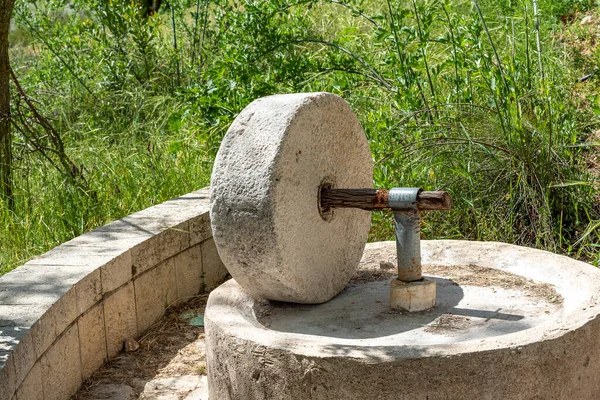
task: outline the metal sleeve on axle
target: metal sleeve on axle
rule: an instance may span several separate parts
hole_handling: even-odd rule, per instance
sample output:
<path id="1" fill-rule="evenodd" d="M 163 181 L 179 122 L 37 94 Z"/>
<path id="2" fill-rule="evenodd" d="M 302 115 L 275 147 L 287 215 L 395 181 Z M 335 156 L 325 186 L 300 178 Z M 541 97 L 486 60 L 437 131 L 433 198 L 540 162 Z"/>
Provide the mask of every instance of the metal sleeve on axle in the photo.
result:
<path id="1" fill-rule="evenodd" d="M 422 190 L 419 188 L 393 188 L 389 190 L 388 198 L 388 202 L 389 206 L 392 210 L 397 209 L 417 209 L 418 195 Z"/>

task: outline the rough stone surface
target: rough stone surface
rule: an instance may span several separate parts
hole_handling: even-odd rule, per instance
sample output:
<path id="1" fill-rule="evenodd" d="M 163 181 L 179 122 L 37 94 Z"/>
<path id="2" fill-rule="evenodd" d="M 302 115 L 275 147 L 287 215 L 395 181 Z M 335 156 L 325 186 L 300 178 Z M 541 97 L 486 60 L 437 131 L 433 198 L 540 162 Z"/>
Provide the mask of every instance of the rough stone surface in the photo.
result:
<path id="1" fill-rule="evenodd" d="M 122 287 L 104 300 L 104 309 L 105 325 L 108 357 L 111 358 L 115 355 L 122 349 L 124 340 L 129 337 L 137 337 L 138 332 L 136 310 L 133 284 L 132 282 L 127 285 Z"/>
<path id="2" fill-rule="evenodd" d="M 40 342 L 41 337 L 30 331 L 31 326 L 36 327 L 35 322 L 48 317 L 52 322 L 47 326 L 50 330 L 49 335 L 54 341 L 54 319 L 48 312 L 44 313 L 48 308 L 47 304 L 39 305 L 0 304 L 0 368 L 4 366 L 7 361 L 11 358 L 10 367 L 12 370 L 12 377 L 14 380 L 14 385 L 18 386 L 23 380 L 36 359 L 36 349 Z"/>
<path id="3" fill-rule="evenodd" d="M 435 306 L 436 298 L 436 283 L 430 280 L 424 279 L 414 282 L 403 282 L 393 278 L 390 284 L 390 306 L 392 309 L 413 312 L 425 311 Z"/>
<path id="4" fill-rule="evenodd" d="M 190 246 L 193 246 L 202 242 L 212 237 L 212 232 L 210 224 L 210 218 L 208 213 L 204 213 L 194 218 L 189 221 L 190 239 Z"/>
<path id="5" fill-rule="evenodd" d="M 132 387 L 124 384 L 100 384 L 93 388 L 91 392 L 95 399 L 100 400 L 132 400 L 134 392 Z"/>
<path id="6" fill-rule="evenodd" d="M 42 355 L 50 346 L 56 338 L 55 329 L 55 321 L 51 310 L 49 310 L 37 320 L 30 330 L 34 344 L 34 348 L 36 353 L 36 358 L 39 359 Z"/>
<path id="7" fill-rule="evenodd" d="M 228 271 L 221 259 L 218 252 L 213 239 L 209 239 L 201 243 L 202 265 L 202 279 L 204 290 L 209 291 L 215 288 L 223 282 L 228 274 Z"/>
<path id="8" fill-rule="evenodd" d="M 45 400 L 64 400 L 75 394 L 82 382 L 78 330 L 76 325 L 72 325 L 50 348 L 41 359 L 44 396 Z"/>
<path id="9" fill-rule="evenodd" d="M 99 253 L 91 251 L 84 247 L 76 247 L 67 245 L 69 246 L 58 246 L 47 252 L 34 258 L 24 265 L 33 266 L 37 265 L 42 266 L 60 266 L 83 267 L 88 267 L 88 272 L 102 265 L 107 262 L 112 258 L 112 254 Z M 81 272 L 86 272 L 86 268 L 80 268 Z"/>
<path id="10" fill-rule="evenodd" d="M 175 276 L 175 269 L 172 258 L 161 263 L 153 269 L 140 276 L 134 280 L 136 308 L 138 329 L 140 333 L 144 331 L 163 315 L 165 309 L 170 305 L 174 303 L 177 298 Z"/>
<path id="11" fill-rule="evenodd" d="M 15 371 L 13 362 L 12 358 L 8 358 L 8 352 L 0 352 L 0 356 L 6 355 L 6 359 L 3 360 L 3 366 L 0 370 L 0 382 L 3 384 L 0 384 L 0 400 L 7 400 L 11 399 L 14 394 L 16 389 L 15 384 Z"/>
<path id="12" fill-rule="evenodd" d="M 127 283 L 132 278 L 131 267 L 131 251 L 128 250 L 116 257 L 112 260 L 101 267 L 100 271 L 101 277 L 101 286 L 103 293 L 109 293 Z"/>
<path id="13" fill-rule="evenodd" d="M 135 247 L 131 249 L 132 263 L 132 275 L 138 275 L 155 266 L 159 263 L 189 247 L 189 238 L 188 221 L 182 223 L 158 233 Z"/>
<path id="14" fill-rule="evenodd" d="M 58 299 L 52 306 L 49 311 L 54 315 L 55 329 L 56 338 L 65 331 L 65 330 L 79 315 L 77 308 L 77 294 L 75 289 L 71 289 Z"/>
<path id="15" fill-rule="evenodd" d="M 131 338 L 127 338 L 124 342 L 124 349 L 122 349 L 126 352 L 133 352 L 138 350 L 139 348 L 139 344 L 135 339 Z"/>
<path id="16" fill-rule="evenodd" d="M 185 400 L 208 400 L 208 388 L 206 382 L 202 386 L 194 390 L 187 395 L 184 399 Z"/>
<path id="17" fill-rule="evenodd" d="M 78 320 L 79 337 L 80 341 L 82 373 L 83 380 L 89 378 L 107 359 L 107 355 L 105 329 L 103 308 L 100 304 L 91 309 Z"/>
<path id="18" fill-rule="evenodd" d="M 15 385 L 19 387 L 37 360 L 32 336 L 29 332 L 25 332 L 12 352 L 12 356 L 15 368 Z"/>
<path id="19" fill-rule="evenodd" d="M 384 296 L 389 296 L 389 281 L 394 271 L 381 267 L 394 260 L 395 242 L 368 244 L 360 272 L 338 297 L 322 305 L 283 305 L 253 298 L 232 279 L 211 293 L 205 315 L 209 394 L 211 398 L 222 400 L 247 399 L 398 399 L 596 399 L 600 390 L 600 314 L 597 295 L 600 291 L 600 271 L 587 264 L 546 252 L 506 244 L 456 241 L 422 241 L 423 272 L 438 285 L 438 306 L 424 313 L 390 313 Z"/>
<path id="20" fill-rule="evenodd" d="M 323 303 L 339 293 L 349 281 L 357 266 L 366 242 L 370 224 L 370 212 L 353 209 L 337 209 L 328 217 L 322 217 L 318 205 L 319 187 L 326 183 L 339 188 L 372 188 L 373 165 L 368 143 L 358 120 L 346 102 L 338 96 L 326 93 L 286 94 L 258 99 L 245 108 L 231 125 L 217 154 L 211 179 L 211 221 L 214 239 L 222 259 L 232 276 L 253 295 L 276 300 L 303 303 Z"/>
<path id="21" fill-rule="evenodd" d="M 180 253 L 173 258 L 176 273 L 177 295 L 180 300 L 186 300 L 198 294 L 200 291 L 202 284 L 202 262 L 201 245 L 196 245 Z"/>
<path id="22" fill-rule="evenodd" d="M 21 305 L 50 305 L 54 303 L 77 283 L 84 278 L 95 269 L 93 265 L 89 266 L 67 264 L 61 265 L 47 264 L 37 264 L 32 261 L 0 277 L 0 304 Z M 68 260 L 68 256 L 61 250 L 62 257 Z M 0 314 L 0 319 L 4 319 L 4 315 Z"/>
<path id="23" fill-rule="evenodd" d="M 170 400 L 168 399 L 178 400 L 182 398 L 187 399 L 207 400 L 207 393 L 206 376 L 188 375 L 165 378 L 154 379 L 146 383 L 143 391 L 140 396 L 140 400 Z"/>
<path id="24" fill-rule="evenodd" d="M 42 378 L 42 368 L 40 363 L 36 363 L 29 373 L 28 375 L 21 385 L 21 386 L 17 391 L 17 398 L 27 400 L 43 400 L 44 396 Z"/>
<path id="25" fill-rule="evenodd" d="M 103 291 L 102 292 L 101 272 L 101 268 L 95 270 L 81 280 L 75 285 L 77 309 L 77 315 L 81 315 L 101 300 Z"/>
<path id="26" fill-rule="evenodd" d="M 200 383 L 202 377 L 197 375 L 187 375 L 185 376 L 181 376 L 166 378 L 160 378 L 147 382 L 144 388 L 144 391 L 154 391 L 169 390 L 184 391 L 188 392 L 194 390 Z"/>

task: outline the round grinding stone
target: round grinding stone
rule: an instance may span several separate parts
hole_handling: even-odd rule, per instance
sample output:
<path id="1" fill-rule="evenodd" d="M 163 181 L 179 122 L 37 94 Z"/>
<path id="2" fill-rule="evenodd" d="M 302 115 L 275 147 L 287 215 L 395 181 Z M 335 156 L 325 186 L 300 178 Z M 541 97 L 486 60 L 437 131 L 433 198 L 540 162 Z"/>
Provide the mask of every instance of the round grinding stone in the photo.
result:
<path id="1" fill-rule="evenodd" d="M 350 280 L 360 261 L 370 227 L 370 212 L 356 209 L 321 210 L 319 206 L 320 188 L 324 186 L 342 188 L 372 188 L 373 164 L 368 142 L 356 116 L 341 97 L 328 93 L 304 93 L 272 96 L 259 99 L 247 106 L 233 122 L 224 139 L 217 155 L 211 179 L 211 223 L 215 242 L 222 260 L 237 283 L 252 295 L 272 300 L 302 303 L 323 303 L 338 294 Z"/>

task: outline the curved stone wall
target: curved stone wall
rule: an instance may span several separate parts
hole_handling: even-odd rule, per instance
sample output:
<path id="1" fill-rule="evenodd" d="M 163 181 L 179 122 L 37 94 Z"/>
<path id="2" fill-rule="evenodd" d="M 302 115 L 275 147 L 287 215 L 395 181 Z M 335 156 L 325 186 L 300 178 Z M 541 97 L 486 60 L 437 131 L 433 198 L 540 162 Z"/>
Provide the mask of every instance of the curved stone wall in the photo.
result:
<path id="1" fill-rule="evenodd" d="M 95 370 L 120 351 L 126 338 L 137 337 L 162 315 L 167 307 L 214 288 L 226 278 L 227 272 L 220 259 L 212 237 L 209 216 L 209 188 L 204 188 L 131 215 L 73 239 L 0 277 L 0 400 L 67 400 Z"/>

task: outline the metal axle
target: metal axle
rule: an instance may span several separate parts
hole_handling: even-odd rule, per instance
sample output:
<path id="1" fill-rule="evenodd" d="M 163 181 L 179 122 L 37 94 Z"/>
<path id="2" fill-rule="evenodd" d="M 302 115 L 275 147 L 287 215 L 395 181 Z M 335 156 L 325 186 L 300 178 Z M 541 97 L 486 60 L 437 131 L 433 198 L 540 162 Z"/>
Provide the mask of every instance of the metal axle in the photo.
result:
<path id="1" fill-rule="evenodd" d="M 321 202 L 320 206 L 324 211 L 333 208 L 360 208 L 368 210 L 383 210 L 388 209 L 393 210 L 396 239 L 398 274 L 398 280 L 405 282 L 413 282 L 422 280 L 420 241 L 420 210 L 449 210 L 451 206 L 450 196 L 445 192 L 429 192 L 423 191 L 419 188 L 394 188 L 390 190 L 362 189 L 342 189 L 322 188 L 320 195 Z"/>

